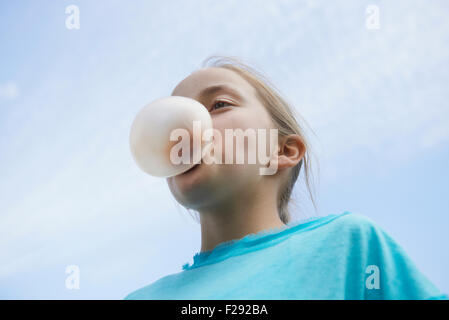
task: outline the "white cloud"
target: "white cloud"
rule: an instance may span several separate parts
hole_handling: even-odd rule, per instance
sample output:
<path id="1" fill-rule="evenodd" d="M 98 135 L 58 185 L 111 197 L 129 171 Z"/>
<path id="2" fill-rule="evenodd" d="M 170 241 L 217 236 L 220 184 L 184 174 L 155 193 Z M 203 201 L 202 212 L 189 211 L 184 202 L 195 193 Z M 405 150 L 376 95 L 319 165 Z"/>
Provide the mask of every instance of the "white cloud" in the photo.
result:
<path id="1" fill-rule="evenodd" d="M 379 164 L 408 161 L 420 155 L 422 148 L 441 147 L 448 139 L 449 109 L 447 105 L 449 73 L 445 67 L 449 53 L 449 46 L 442 39 L 447 38 L 449 23 L 439 5 L 430 6 L 426 3 L 415 3 L 412 9 L 406 2 L 384 3 L 380 7 L 382 25 L 379 31 L 367 31 L 363 26 L 364 7 L 350 6 L 337 8 L 331 5 L 322 8 L 291 25 L 291 31 L 275 43 L 287 44 L 275 50 L 276 55 L 272 61 L 285 61 L 284 65 L 266 65 L 279 85 L 311 125 L 322 143 L 323 151 L 330 160 L 347 158 L 349 154 L 364 152 L 376 158 Z M 315 40 L 304 38 L 304 34 L 314 35 Z M 344 16 L 346 20 L 331 19 L 337 15 Z M 293 51 L 297 60 L 289 60 Z M 320 18 L 320 26 L 314 21 Z"/>
<path id="2" fill-rule="evenodd" d="M 447 122 L 433 127 L 423 134 L 420 140 L 420 146 L 424 148 L 429 148 L 434 147 L 441 143 L 447 142 L 449 139 L 449 121 L 447 121 Z"/>
<path id="3" fill-rule="evenodd" d="M 7 82 L 9 83 L 1 84 L 0 85 L 0 99 L 5 100 L 12 100 L 18 97 L 19 95 L 19 90 L 17 84 L 13 82 Z"/>

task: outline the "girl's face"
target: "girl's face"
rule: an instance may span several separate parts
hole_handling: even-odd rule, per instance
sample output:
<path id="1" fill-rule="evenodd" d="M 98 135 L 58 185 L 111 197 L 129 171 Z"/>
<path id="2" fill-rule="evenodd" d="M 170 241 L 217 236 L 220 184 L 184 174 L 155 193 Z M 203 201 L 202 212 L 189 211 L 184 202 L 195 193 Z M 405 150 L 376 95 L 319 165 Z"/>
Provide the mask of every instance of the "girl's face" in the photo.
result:
<path id="1" fill-rule="evenodd" d="M 176 200 L 185 207 L 197 210 L 204 208 L 213 208 L 221 203 L 245 196 L 251 193 L 257 194 L 262 186 L 261 181 L 267 177 L 259 174 L 260 163 L 248 164 L 248 156 L 247 152 L 248 142 L 245 137 L 244 150 L 240 150 L 245 156 L 244 164 L 236 164 L 236 141 L 234 137 L 234 160 L 232 164 L 225 164 L 224 140 L 225 134 L 225 129 L 240 129 L 244 131 L 249 128 L 257 130 L 275 128 L 267 111 L 257 97 L 255 89 L 243 78 L 234 71 L 222 68 L 213 67 L 197 70 L 178 84 L 172 93 L 172 96 L 182 96 L 191 98 L 200 102 L 209 110 L 213 124 L 213 128 L 221 132 L 223 150 L 222 155 L 222 163 L 207 164 L 203 162 L 192 169 L 182 174 L 167 178 L 168 185 Z M 215 90 L 206 90 L 218 86 L 222 87 Z"/>

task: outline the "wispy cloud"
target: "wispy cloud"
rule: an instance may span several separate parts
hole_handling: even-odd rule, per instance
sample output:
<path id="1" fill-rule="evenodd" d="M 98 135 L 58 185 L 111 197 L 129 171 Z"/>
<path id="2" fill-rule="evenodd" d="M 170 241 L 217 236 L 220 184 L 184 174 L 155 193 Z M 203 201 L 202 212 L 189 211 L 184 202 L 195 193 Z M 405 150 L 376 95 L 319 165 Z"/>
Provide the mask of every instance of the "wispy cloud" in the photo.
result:
<path id="1" fill-rule="evenodd" d="M 18 97 L 19 95 L 19 89 L 16 83 L 12 82 L 7 82 L 9 83 L 0 84 L 0 99 L 5 100 L 12 100 Z"/>

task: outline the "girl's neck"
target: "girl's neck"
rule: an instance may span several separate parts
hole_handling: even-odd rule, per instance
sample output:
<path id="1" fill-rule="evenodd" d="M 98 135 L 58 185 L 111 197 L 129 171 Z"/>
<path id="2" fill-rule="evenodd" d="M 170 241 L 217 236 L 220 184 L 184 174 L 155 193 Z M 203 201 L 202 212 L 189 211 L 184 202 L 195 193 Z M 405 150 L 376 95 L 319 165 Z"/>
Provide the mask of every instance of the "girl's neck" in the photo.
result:
<path id="1" fill-rule="evenodd" d="M 249 234 L 259 232 L 268 229 L 280 227 L 285 225 L 279 217 L 275 196 L 255 199 L 243 199 L 240 203 L 227 201 L 226 205 L 216 206 L 215 209 L 200 210 L 201 234 L 201 252 L 213 250 L 220 243 L 241 238 Z"/>

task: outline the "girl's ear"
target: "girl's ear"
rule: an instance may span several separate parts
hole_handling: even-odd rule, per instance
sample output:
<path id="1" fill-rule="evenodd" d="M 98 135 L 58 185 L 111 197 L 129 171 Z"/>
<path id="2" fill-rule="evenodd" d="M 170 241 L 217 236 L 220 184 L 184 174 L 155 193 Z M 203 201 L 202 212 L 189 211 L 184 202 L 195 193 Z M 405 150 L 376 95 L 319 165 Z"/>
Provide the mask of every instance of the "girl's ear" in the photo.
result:
<path id="1" fill-rule="evenodd" d="M 299 163 L 304 156 L 306 151 L 306 147 L 302 139 L 298 134 L 292 134 L 287 136 L 280 142 L 278 152 L 278 169 L 284 169 L 288 168 L 293 167 Z"/>

